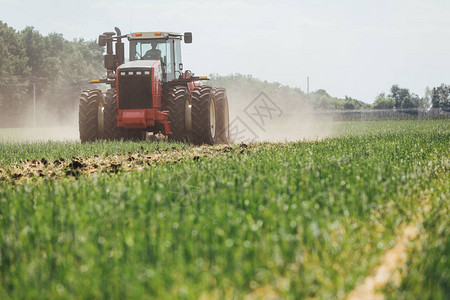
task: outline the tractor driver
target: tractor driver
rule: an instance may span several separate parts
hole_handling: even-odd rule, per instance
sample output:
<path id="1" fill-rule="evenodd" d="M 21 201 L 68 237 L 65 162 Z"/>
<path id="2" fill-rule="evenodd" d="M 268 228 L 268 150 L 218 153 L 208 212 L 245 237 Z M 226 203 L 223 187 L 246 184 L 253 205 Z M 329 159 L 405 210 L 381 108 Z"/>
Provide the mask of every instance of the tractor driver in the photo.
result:
<path id="1" fill-rule="evenodd" d="M 151 42 L 152 49 L 149 50 L 144 54 L 143 59 L 146 60 L 160 60 L 162 63 L 161 50 L 157 49 L 156 48 L 157 44 L 158 43 L 154 42 L 152 44 Z"/>

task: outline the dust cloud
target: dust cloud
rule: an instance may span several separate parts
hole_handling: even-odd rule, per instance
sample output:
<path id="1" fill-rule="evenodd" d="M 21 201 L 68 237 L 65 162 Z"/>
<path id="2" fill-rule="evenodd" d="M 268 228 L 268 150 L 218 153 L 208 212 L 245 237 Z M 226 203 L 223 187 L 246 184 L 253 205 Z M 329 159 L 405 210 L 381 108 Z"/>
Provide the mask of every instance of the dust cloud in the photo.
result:
<path id="1" fill-rule="evenodd" d="M 255 93 L 255 91 L 239 91 L 231 89 L 227 89 L 230 115 L 230 136 L 234 143 L 256 141 L 281 142 L 289 141 L 320 140 L 331 136 L 333 133 L 334 122 L 332 116 L 317 113 L 303 101 L 301 101 L 300 95 L 297 101 L 283 99 L 283 95 L 277 95 L 262 93 Z"/>
<path id="2" fill-rule="evenodd" d="M 333 121 L 331 117 L 314 111 L 302 100 L 303 94 L 294 100 L 290 97 L 284 97 L 282 93 L 278 94 L 260 92 L 254 87 L 244 89 L 234 88 L 227 88 L 230 116 L 230 139 L 235 143 L 255 141 L 264 141 L 277 142 L 307 140 L 318 140 L 330 137 L 333 133 Z M 17 142 L 26 141 L 79 141 L 78 120 L 78 97 L 74 95 L 69 101 L 65 101 L 64 105 L 55 105 L 55 101 L 46 99 L 44 95 L 36 100 L 36 128 L 34 122 L 33 106 L 29 105 L 14 119 L 22 128 L 1 129 L 0 140 Z"/>
<path id="3" fill-rule="evenodd" d="M 34 128 L 14 128 L 0 129 L 0 142 L 26 142 L 49 141 L 75 141 L 79 140 L 79 136 L 78 127 L 38 127 Z"/>
<path id="4" fill-rule="evenodd" d="M 76 96 L 71 102 L 56 106 L 53 101 L 48 101 L 42 98 L 38 98 L 36 102 L 36 121 L 34 117 L 34 109 L 33 105 L 28 105 L 14 116 L 14 124 L 18 125 L 14 128 L 0 128 L 0 141 L 14 142 L 37 141 L 75 141 L 79 140 L 78 123 L 78 99 Z"/>

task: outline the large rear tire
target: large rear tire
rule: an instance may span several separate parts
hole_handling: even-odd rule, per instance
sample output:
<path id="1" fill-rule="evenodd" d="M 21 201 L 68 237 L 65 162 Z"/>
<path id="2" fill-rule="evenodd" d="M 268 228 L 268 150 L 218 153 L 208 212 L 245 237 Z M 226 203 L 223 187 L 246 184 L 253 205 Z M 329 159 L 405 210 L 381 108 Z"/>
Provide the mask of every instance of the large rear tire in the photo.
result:
<path id="1" fill-rule="evenodd" d="M 181 142 L 185 142 L 189 140 L 189 136 L 191 131 L 192 122 L 191 121 L 191 102 L 189 89 L 185 86 L 180 85 L 169 87 L 166 91 L 164 97 L 164 110 L 168 110 L 169 114 L 168 118 L 170 122 L 170 127 L 172 134 L 168 135 L 169 140 Z"/>
<path id="2" fill-rule="evenodd" d="M 94 141 L 103 137 L 104 132 L 103 111 L 104 99 L 103 95 L 101 91 L 97 89 L 83 91 L 80 97 L 79 110 L 79 125 L 80 139 L 82 143 L 87 142 Z"/>
<path id="3" fill-rule="evenodd" d="M 217 117 L 216 119 L 217 111 L 215 96 L 212 87 L 208 86 L 200 86 L 195 88 L 192 94 L 192 130 L 193 140 L 195 144 L 215 144 L 217 140 L 216 138 L 217 126 Z"/>
<path id="4" fill-rule="evenodd" d="M 229 113 L 228 100 L 225 88 L 215 88 L 214 93 L 216 102 L 217 122 L 217 141 L 220 143 L 229 143 L 230 138 L 229 137 Z"/>

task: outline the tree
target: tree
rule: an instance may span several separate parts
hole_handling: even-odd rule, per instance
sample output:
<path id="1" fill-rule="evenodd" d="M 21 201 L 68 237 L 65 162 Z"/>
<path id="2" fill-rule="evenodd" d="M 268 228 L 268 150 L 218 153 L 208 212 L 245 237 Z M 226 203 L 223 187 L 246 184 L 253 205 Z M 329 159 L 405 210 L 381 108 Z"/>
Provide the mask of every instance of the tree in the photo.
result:
<path id="1" fill-rule="evenodd" d="M 355 105 L 351 102 L 345 102 L 343 108 L 346 110 L 353 110 L 355 109 Z"/>
<path id="2" fill-rule="evenodd" d="M 357 109 L 358 110 L 364 109 L 368 109 L 371 107 L 370 104 L 368 104 L 359 100 L 353 98 L 348 96 L 345 96 L 345 98 L 343 101 L 344 105 L 343 106 L 344 109 L 349 110 Z"/>
<path id="3" fill-rule="evenodd" d="M 385 93 L 381 93 L 376 99 L 372 107 L 372 108 L 377 109 L 390 109 L 394 108 L 395 104 L 395 100 L 394 99 L 390 97 L 386 97 Z"/>
<path id="4" fill-rule="evenodd" d="M 72 41 L 68 41 L 63 38 L 62 34 L 52 33 L 46 36 L 42 35 L 32 27 L 27 27 L 19 32 L 8 26 L 0 21 L 0 120 L 3 126 L 13 126 L 17 119 L 18 112 L 28 108 L 33 94 L 32 83 L 36 84 L 37 103 L 47 109 L 66 111 L 69 104 L 72 108 L 76 104 L 81 88 L 85 87 L 90 79 L 102 76 L 105 72 L 102 64 L 103 48 L 98 46 L 95 41 L 85 41 L 81 39 Z M 56 115 L 56 110 L 49 113 Z"/>
<path id="5" fill-rule="evenodd" d="M 419 107 L 421 103 L 421 99 L 417 94 L 413 93 L 411 93 L 411 98 L 410 96 L 411 102 L 411 107 L 416 108 L 418 108 Z"/>
<path id="6" fill-rule="evenodd" d="M 433 108 L 439 108 L 447 110 L 450 110 L 450 87 L 449 85 L 441 84 L 441 86 L 433 88 L 431 93 L 432 105 Z"/>
<path id="7" fill-rule="evenodd" d="M 0 21 L 0 113 L 1 111 L 0 120 L 4 126 L 10 124 L 16 112 L 20 110 L 23 106 L 24 100 L 24 96 L 27 92 L 28 86 L 28 80 L 27 78 L 30 74 L 30 69 L 27 65 L 28 59 L 24 48 L 23 41 L 15 30 L 7 25 L 7 24 Z"/>
<path id="8" fill-rule="evenodd" d="M 401 88 L 397 85 L 393 85 L 391 88 L 391 93 L 389 97 L 393 98 L 395 102 L 395 108 L 399 109 L 402 108 L 412 108 L 414 107 L 409 90 L 405 88 Z"/>

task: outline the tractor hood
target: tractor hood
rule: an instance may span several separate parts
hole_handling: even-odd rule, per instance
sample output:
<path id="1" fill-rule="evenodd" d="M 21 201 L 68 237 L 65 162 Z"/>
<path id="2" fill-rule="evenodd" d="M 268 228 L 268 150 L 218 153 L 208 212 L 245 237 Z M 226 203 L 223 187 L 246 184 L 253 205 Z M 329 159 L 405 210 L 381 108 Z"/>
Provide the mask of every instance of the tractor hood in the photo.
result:
<path id="1" fill-rule="evenodd" d="M 160 62 L 157 60 L 138 60 L 134 61 L 130 61 L 123 64 L 118 67 L 118 71 L 123 70 L 134 69 L 132 70 L 141 69 L 151 69 L 151 68 L 156 66 L 157 62 L 158 63 Z"/>

